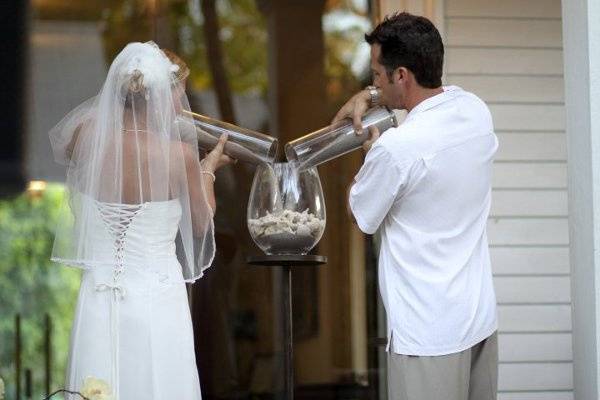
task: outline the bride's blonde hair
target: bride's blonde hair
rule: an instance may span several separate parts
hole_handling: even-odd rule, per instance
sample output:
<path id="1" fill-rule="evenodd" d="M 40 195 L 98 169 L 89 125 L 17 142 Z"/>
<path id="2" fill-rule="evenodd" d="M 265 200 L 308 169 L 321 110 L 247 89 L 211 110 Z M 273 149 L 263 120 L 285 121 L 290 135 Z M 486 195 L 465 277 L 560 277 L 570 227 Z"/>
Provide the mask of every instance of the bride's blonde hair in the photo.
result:
<path id="1" fill-rule="evenodd" d="M 160 50 L 164 51 L 163 52 L 171 62 L 180 68 L 174 73 L 176 82 L 181 82 L 189 76 L 190 71 L 187 65 L 178 55 L 171 51 L 164 48 Z"/>
<path id="2" fill-rule="evenodd" d="M 145 95 L 144 76 L 142 72 L 138 70 L 135 70 L 130 79 L 126 84 L 124 90 L 125 104 L 128 109 L 130 107 L 134 97 L 138 99 L 138 101 L 143 99 Z M 181 82 L 189 76 L 190 70 L 186 63 L 175 53 L 164 48 L 161 50 L 169 60 L 173 64 L 177 66 L 177 70 L 173 72 L 174 84 Z M 142 102 L 137 104 L 143 104 Z"/>

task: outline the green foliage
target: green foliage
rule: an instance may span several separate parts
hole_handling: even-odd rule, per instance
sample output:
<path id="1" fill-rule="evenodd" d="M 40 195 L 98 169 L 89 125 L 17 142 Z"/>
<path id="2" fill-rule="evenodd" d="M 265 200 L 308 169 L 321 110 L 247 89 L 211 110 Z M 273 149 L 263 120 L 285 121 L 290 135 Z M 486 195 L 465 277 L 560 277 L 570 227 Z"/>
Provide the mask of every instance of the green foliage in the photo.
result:
<path id="1" fill-rule="evenodd" d="M 80 274 L 76 270 L 60 266 L 50 261 L 54 232 L 57 221 L 59 208 L 65 194 L 64 188 L 60 185 L 52 184 L 40 195 L 35 197 L 25 193 L 13 198 L 0 201 L 0 276 L 0 375 L 5 379 L 7 399 L 14 397 L 15 385 L 14 367 L 15 357 L 15 317 L 17 313 L 21 315 L 22 369 L 32 369 L 34 386 L 34 397 L 41 398 L 44 390 L 44 320 L 46 313 L 50 316 L 52 323 L 52 387 L 63 386 L 65 368 L 69 345 L 69 335 L 79 284 Z"/>
<path id="2" fill-rule="evenodd" d="M 257 8 L 254 0 L 222 0 L 217 2 L 217 8 L 220 30 L 218 34 L 221 41 L 224 57 L 223 61 L 232 91 L 236 93 L 266 93 L 267 83 L 267 41 L 266 20 Z M 186 62 L 191 69 L 190 82 L 196 90 L 206 90 L 211 88 L 212 80 L 207 58 L 206 38 L 203 29 L 204 17 L 201 13 L 199 0 L 189 1 L 173 0 L 165 3 L 161 21 L 167 23 L 159 25 L 162 32 L 159 36 L 172 36 L 175 48 L 171 49 L 179 54 Z M 132 41 L 146 41 L 152 39 L 153 35 L 151 21 L 155 18 L 151 13 L 146 2 L 138 0 L 123 0 L 107 10 L 104 21 L 104 38 L 106 58 L 109 63 L 126 44 Z"/>
<path id="3" fill-rule="evenodd" d="M 102 26 L 104 42 L 104 51 L 108 65 L 116 56 L 128 43 L 136 41 L 145 42 L 151 39 L 152 26 L 151 25 L 152 17 L 148 2 L 140 0 L 124 0 L 115 2 L 104 9 Z"/>
<path id="4" fill-rule="evenodd" d="M 236 93 L 246 93 L 251 92 L 265 94 L 267 87 L 267 39 L 266 20 L 257 8 L 254 0 L 223 0 L 217 2 L 218 23 L 220 28 L 218 35 L 221 42 L 224 58 L 223 62 L 232 91 Z M 196 0 L 196 7 L 189 8 L 189 2 L 185 5 L 173 3 L 170 8 L 171 22 L 177 31 L 178 35 L 180 55 L 186 60 L 191 70 L 191 81 L 194 88 L 200 90 L 209 89 L 212 85 L 212 80 L 207 58 L 206 37 L 203 29 L 204 17 L 201 13 L 199 0 Z"/>
<path id="5" fill-rule="evenodd" d="M 257 8 L 255 0 L 230 0 L 219 2 L 219 21 L 221 28 L 220 36 L 224 48 L 226 69 L 234 92 L 247 92 L 251 91 L 266 94 L 268 78 L 267 33 L 266 19 Z"/>
<path id="6" fill-rule="evenodd" d="M 331 1 L 323 19 L 325 46 L 325 73 L 327 81 L 327 93 L 330 100 L 336 110 L 353 94 L 362 88 L 370 81 L 369 54 L 364 52 L 366 44 L 363 35 L 371 29 L 371 23 L 367 13 L 367 7 L 366 2 L 360 6 L 357 1 Z M 353 72 L 353 66 L 356 62 L 355 70 Z"/>
<path id="7" fill-rule="evenodd" d="M 231 89 L 235 93 L 256 93 L 265 96 L 268 88 L 268 39 L 266 18 L 257 6 L 256 0 L 219 0 L 216 4 L 220 30 L 218 34 L 223 53 L 223 63 Z M 364 85 L 360 77 L 355 76 L 351 69 L 352 60 L 360 44 L 364 42 L 365 25 L 369 27 L 366 5 L 356 1 L 329 1 L 323 17 L 355 22 L 336 24 L 325 30 L 325 72 L 327 79 L 327 92 L 332 103 L 338 105 L 346 100 L 348 96 Z M 174 49 L 188 64 L 191 70 L 190 83 L 195 90 L 211 90 L 212 78 L 207 58 L 207 40 L 203 27 L 204 21 L 199 0 L 188 1 L 172 0 L 163 4 L 161 29 L 168 32 L 166 36 L 173 37 Z M 149 3 L 139 0 L 123 0 L 110 7 L 106 13 L 104 23 L 104 40 L 107 59 L 109 63 L 127 43 L 135 40 L 144 41 L 152 39 L 152 27 L 150 21 L 154 18 L 148 8 Z"/>

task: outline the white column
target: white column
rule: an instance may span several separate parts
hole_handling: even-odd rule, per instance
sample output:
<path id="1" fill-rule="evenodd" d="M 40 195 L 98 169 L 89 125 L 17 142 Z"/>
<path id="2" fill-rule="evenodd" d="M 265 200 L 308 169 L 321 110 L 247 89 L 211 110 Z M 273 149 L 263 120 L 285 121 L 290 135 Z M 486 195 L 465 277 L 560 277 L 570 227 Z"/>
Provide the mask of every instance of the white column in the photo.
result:
<path id="1" fill-rule="evenodd" d="M 573 332 L 575 400 L 600 399 L 599 381 L 600 365 L 600 317 L 600 117 L 600 3 L 596 0 L 563 0 L 562 7 L 564 54 L 566 122 L 568 149 L 570 238 L 570 251 L 572 274 Z"/>

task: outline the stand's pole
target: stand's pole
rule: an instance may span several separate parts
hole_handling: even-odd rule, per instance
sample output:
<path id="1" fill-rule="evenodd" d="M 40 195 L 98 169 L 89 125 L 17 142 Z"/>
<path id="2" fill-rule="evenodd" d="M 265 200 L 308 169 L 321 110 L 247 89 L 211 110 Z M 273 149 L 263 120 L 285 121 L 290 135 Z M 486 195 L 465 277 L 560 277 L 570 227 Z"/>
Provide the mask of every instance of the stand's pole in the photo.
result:
<path id="1" fill-rule="evenodd" d="M 51 344 L 52 328 L 50 316 L 49 314 L 45 314 L 44 344 L 45 364 L 45 394 L 47 397 L 50 393 L 51 383 Z"/>
<path id="2" fill-rule="evenodd" d="M 292 310 L 292 294 L 291 287 L 292 274 L 290 266 L 284 266 L 281 276 L 281 293 L 283 304 L 283 316 L 282 320 L 284 333 L 283 338 L 284 368 L 285 376 L 284 386 L 285 400 L 292 400 L 294 396 L 293 367 L 293 333 Z"/>
<path id="3" fill-rule="evenodd" d="M 21 361 L 21 318 L 19 313 L 15 317 L 15 373 L 16 395 L 15 400 L 21 400 L 21 366 L 22 368 Z"/>
<path id="4" fill-rule="evenodd" d="M 252 265 L 268 267 L 281 268 L 277 273 L 274 282 L 278 283 L 279 290 L 276 294 L 280 296 L 278 300 L 279 307 L 276 307 L 279 320 L 277 324 L 283 335 L 282 339 L 283 363 L 283 390 L 284 400 L 293 400 L 294 396 L 293 339 L 292 298 L 292 269 L 302 267 L 315 266 L 324 264 L 327 260 L 326 256 L 314 255 L 267 255 L 263 256 L 251 256 L 247 258 L 247 262 Z M 279 377 L 281 376 L 279 370 L 274 373 Z M 280 383 L 279 379 L 274 379 L 274 382 Z"/>

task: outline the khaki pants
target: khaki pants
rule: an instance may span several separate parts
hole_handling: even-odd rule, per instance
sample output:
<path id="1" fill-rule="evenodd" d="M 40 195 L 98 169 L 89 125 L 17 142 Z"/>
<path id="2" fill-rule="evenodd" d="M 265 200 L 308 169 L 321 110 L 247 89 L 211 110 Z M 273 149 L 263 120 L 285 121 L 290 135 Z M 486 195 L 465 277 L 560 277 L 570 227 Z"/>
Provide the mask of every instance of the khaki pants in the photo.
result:
<path id="1" fill-rule="evenodd" d="M 493 333 L 490 337 L 470 348 L 458 353 L 440 356 L 411 356 L 396 354 L 391 351 L 388 355 L 388 400 L 496 400 L 498 367 L 497 333 Z"/>

